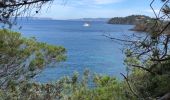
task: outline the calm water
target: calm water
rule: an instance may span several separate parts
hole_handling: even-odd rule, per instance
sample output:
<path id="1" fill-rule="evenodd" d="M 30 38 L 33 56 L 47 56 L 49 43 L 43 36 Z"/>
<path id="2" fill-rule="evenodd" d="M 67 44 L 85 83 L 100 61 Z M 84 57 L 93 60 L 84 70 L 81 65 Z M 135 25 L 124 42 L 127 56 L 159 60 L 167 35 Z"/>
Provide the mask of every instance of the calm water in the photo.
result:
<path id="1" fill-rule="evenodd" d="M 36 81 L 43 82 L 55 81 L 63 76 L 70 76 L 76 71 L 82 74 L 85 69 L 89 69 L 92 73 L 97 73 L 107 75 L 115 76 L 119 78 L 121 78 L 120 74 L 121 72 L 125 73 L 125 68 L 123 64 L 123 58 L 124 58 L 123 54 L 121 50 L 122 46 L 107 38 L 101 35 L 105 32 L 109 33 L 115 37 L 120 37 L 124 34 L 126 34 L 133 33 L 127 30 L 131 28 L 134 26 L 126 25 L 110 25 L 103 22 L 91 22 L 91 26 L 89 27 L 83 27 L 84 22 L 82 21 L 67 21 L 47 20 L 22 20 L 20 24 L 18 24 L 23 26 L 21 30 L 18 31 L 22 32 L 23 36 L 30 37 L 36 37 L 38 41 L 45 42 L 46 42 L 53 45 L 59 45 L 64 46 L 67 50 L 67 61 L 58 65 L 54 66 L 50 66 L 50 67 L 45 69 L 38 75 L 35 78 Z"/>

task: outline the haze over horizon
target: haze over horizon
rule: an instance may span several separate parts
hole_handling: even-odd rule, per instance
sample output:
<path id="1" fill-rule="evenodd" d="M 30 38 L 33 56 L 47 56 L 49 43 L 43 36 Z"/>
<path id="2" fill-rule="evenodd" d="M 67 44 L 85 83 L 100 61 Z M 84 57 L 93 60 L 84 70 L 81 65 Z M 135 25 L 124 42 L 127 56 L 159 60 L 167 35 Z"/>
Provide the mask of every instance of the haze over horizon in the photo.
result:
<path id="1" fill-rule="evenodd" d="M 132 1 L 126 0 L 54 0 L 54 1 L 51 5 L 47 5 L 44 7 L 43 7 L 41 12 L 34 17 L 48 18 L 64 20 L 67 19 L 71 19 L 90 18 L 107 18 L 118 17 L 122 17 L 130 15 L 146 15 L 152 17 L 154 17 L 154 14 L 149 5 L 152 0 L 141 0 L 143 1 L 135 0 L 130 0 Z M 155 8 L 160 8 L 161 2 L 159 1 L 157 1 L 154 5 Z M 156 12 L 158 12 L 158 9 L 155 9 Z"/>

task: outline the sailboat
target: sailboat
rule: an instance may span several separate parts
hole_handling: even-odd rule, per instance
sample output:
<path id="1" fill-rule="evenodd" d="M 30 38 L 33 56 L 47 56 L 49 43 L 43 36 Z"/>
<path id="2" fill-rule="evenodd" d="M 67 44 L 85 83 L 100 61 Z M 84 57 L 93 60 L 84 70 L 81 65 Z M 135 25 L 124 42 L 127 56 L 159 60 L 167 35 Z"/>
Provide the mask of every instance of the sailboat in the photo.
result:
<path id="1" fill-rule="evenodd" d="M 83 26 L 85 27 L 89 27 L 91 25 L 87 22 L 85 22 Z"/>

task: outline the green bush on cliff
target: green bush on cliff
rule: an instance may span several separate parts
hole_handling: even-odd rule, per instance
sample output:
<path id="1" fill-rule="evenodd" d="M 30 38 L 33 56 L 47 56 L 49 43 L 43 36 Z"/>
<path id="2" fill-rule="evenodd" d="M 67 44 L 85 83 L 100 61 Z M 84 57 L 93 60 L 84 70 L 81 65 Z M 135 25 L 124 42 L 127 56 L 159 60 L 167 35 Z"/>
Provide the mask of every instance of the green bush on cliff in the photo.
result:
<path id="1" fill-rule="evenodd" d="M 66 58 L 65 52 L 66 52 L 65 48 L 64 48 L 60 46 L 53 46 L 45 43 L 37 42 L 35 38 L 26 39 L 26 38 L 21 37 L 21 34 L 16 32 L 13 32 L 9 30 L 0 30 L 0 80 L 1 88 L 7 88 L 9 83 L 13 81 L 17 81 L 15 82 L 19 84 L 22 81 L 31 79 L 33 77 L 45 67 L 46 67 L 50 64 L 55 63 L 62 61 L 64 61 Z"/>

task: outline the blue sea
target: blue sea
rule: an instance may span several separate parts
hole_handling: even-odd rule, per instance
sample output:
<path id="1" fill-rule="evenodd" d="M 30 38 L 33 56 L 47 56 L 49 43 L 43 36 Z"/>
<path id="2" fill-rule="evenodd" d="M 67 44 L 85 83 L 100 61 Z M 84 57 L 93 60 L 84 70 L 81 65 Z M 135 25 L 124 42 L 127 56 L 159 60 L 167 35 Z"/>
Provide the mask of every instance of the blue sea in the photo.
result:
<path id="1" fill-rule="evenodd" d="M 72 76 L 74 72 L 78 72 L 81 75 L 86 69 L 90 70 L 91 73 L 96 73 L 98 74 L 114 76 L 120 79 L 123 77 L 119 74 L 122 73 L 126 73 L 126 68 L 124 64 L 123 63 L 124 59 L 124 55 L 122 51 L 122 45 L 110 39 L 103 36 L 103 34 L 109 34 L 117 38 L 121 38 L 124 34 L 130 34 L 134 32 L 128 30 L 134 26 L 130 25 L 114 25 L 108 24 L 105 22 L 94 21 L 90 22 L 90 27 L 85 27 L 82 25 L 86 22 L 82 21 L 75 21 L 53 20 L 22 20 L 17 24 L 22 26 L 22 28 L 17 31 L 21 32 L 24 37 L 35 37 L 39 41 L 48 43 L 48 44 L 64 46 L 67 50 L 67 59 L 66 61 L 53 66 L 49 66 L 43 70 L 40 74 L 37 75 L 34 79 L 39 82 L 51 82 L 61 78 L 64 76 Z"/>

